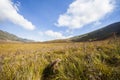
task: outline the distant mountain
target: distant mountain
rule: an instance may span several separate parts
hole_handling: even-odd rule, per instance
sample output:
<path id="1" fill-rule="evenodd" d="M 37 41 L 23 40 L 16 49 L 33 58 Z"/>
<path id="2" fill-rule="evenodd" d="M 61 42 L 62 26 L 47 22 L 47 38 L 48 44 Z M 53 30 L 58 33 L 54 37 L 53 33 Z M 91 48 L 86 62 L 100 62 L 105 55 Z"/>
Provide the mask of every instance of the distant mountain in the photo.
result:
<path id="1" fill-rule="evenodd" d="M 53 42 L 58 43 L 62 42 L 60 43 L 67 42 L 79 42 L 92 41 L 96 41 L 108 39 L 114 37 L 120 37 L 120 22 L 116 22 L 116 23 L 111 24 L 100 29 L 96 30 L 92 32 L 77 36 L 67 39 L 61 39 L 57 40 L 47 41 L 45 42 L 51 43 L 55 43 Z M 21 42 L 34 42 L 34 41 L 26 39 L 21 38 L 16 36 L 16 35 L 8 33 L 8 32 L 0 30 L 0 41 L 9 41 L 7 42 L 11 41 L 14 42 L 12 41 Z"/>
<path id="2" fill-rule="evenodd" d="M 9 33 L 5 31 L 0 30 L 0 41 L 11 42 L 34 42 L 32 40 L 24 39 L 16 36 L 16 35 Z"/>
<path id="3" fill-rule="evenodd" d="M 111 24 L 105 27 L 92 32 L 82 35 L 73 37 L 69 39 L 70 41 L 77 42 L 90 41 L 94 41 L 103 40 L 113 37 L 120 37 L 120 22 L 116 22 L 116 23 Z"/>

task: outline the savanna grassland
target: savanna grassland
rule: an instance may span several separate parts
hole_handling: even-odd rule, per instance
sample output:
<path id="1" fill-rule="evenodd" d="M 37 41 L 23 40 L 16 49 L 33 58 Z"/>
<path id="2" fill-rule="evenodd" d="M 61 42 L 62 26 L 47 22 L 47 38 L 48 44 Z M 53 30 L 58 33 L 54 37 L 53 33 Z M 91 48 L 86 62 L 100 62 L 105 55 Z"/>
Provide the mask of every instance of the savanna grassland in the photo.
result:
<path id="1" fill-rule="evenodd" d="M 120 80 L 120 39 L 116 39 L 118 40 L 110 40 L 91 42 L 87 42 L 69 43 L 0 43 L 0 80 Z"/>

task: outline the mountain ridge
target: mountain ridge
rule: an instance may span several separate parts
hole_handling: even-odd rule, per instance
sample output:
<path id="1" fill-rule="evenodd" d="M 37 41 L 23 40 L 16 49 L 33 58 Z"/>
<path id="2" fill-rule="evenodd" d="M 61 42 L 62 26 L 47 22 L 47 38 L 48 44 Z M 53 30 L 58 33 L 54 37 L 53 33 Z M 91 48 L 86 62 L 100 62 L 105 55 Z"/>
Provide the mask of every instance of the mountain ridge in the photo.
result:
<path id="1" fill-rule="evenodd" d="M 99 29 L 85 34 L 77 36 L 75 36 L 71 38 L 69 38 L 70 41 L 77 42 L 91 41 L 95 41 L 104 40 L 114 36 L 119 37 L 120 37 L 120 22 L 115 22 L 117 23 L 114 23 Z"/>
<path id="2" fill-rule="evenodd" d="M 117 23 L 113 23 L 109 25 L 94 31 L 81 35 L 76 36 L 66 39 L 61 39 L 48 41 L 44 41 L 49 43 L 51 42 L 52 43 L 56 43 L 71 42 L 79 42 L 94 41 L 98 41 L 107 39 L 113 37 L 120 37 L 120 22 L 115 22 Z M 2 30 L 0 30 L 0 41 L 11 42 L 11 41 L 14 42 L 35 42 L 32 40 L 30 40 L 18 37 L 15 35 Z"/>
<path id="3" fill-rule="evenodd" d="M 33 42 L 33 40 L 29 40 L 27 39 L 21 38 L 15 35 L 2 30 L 0 30 L 0 41 L 9 42 Z"/>

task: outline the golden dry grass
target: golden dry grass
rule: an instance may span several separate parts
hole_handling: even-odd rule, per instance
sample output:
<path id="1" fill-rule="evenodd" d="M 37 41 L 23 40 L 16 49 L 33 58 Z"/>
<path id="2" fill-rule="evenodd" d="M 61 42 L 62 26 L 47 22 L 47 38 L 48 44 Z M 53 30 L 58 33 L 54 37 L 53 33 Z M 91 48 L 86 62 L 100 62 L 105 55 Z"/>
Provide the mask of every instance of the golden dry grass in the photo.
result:
<path id="1" fill-rule="evenodd" d="M 120 80 L 120 40 L 114 40 L 108 41 L 109 40 L 105 41 L 90 42 L 80 43 L 1 43 L 0 46 L 0 80 Z M 48 70 L 47 68 L 55 59 L 59 59 L 62 61 L 57 65 L 57 69 L 53 70 L 55 69 Z M 46 75 L 47 74 L 46 78 L 42 75 Z"/>

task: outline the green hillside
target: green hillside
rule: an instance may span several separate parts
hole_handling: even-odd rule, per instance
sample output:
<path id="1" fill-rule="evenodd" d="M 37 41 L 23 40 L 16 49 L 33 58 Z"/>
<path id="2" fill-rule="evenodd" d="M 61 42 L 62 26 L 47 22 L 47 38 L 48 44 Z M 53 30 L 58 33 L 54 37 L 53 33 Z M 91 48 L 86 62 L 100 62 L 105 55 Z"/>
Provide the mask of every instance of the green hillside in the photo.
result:
<path id="1" fill-rule="evenodd" d="M 76 42 L 90 41 L 94 41 L 103 40 L 113 37 L 119 37 L 120 35 L 120 22 L 116 22 L 118 23 L 114 23 L 107 26 L 98 30 L 88 33 L 83 35 L 77 36 L 70 38 L 71 41 Z"/>
<path id="2" fill-rule="evenodd" d="M 25 42 L 32 42 L 32 40 L 29 40 L 18 37 L 16 35 L 8 33 L 8 32 L 0 30 L 0 41 L 12 41 Z"/>

